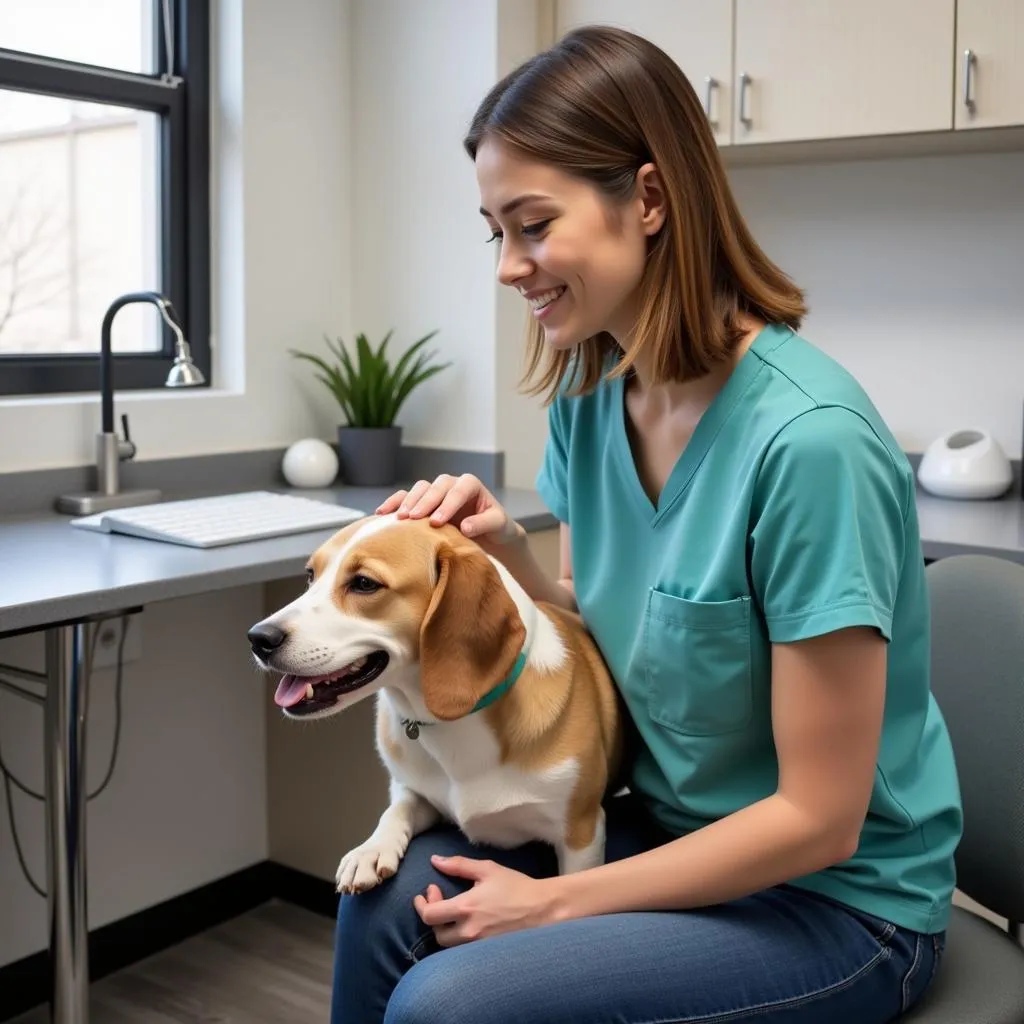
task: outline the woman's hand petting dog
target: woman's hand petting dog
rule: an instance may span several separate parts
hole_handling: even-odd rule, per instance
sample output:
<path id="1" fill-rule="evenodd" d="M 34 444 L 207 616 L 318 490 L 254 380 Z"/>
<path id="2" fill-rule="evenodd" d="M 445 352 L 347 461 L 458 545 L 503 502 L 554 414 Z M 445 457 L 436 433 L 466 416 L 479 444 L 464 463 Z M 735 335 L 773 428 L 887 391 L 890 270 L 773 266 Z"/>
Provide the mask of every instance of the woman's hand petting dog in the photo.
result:
<path id="1" fill-rule="evenodd" d="M 437 477 L 432 483 L 425 480 L 418 481 L 409 491 L 401 490 L 392 495 L 375 510 L 380 515 L 396 512 L 399 518 L 417 519 L 429 516 L 431 524 L 440 525 L 449 522 L 460 528 L 461 532 L 484 545 L 501 545 L 523 540 L 525 535 L 521 527 L 510 518 L 503 507 L 478 478 L 469 473 L 457 477 L 445 474 Z"/>
<path id="2" fill-rule="evenodd" d="M 479 860 L 458 856 L 449 858 L 434 856 L 431 863 L 440 871 L 451 876 L 472 880 L 472 888 L 445 900 L 439 888 L 431 883 L 424 895 L 416 895 L 413 904 L 424 923 L 433 929 L 438 942 L 444 948 L 500 934 L 553 923 L 559 918 L 550 880 L 539 880 L 488 860 Z"/>

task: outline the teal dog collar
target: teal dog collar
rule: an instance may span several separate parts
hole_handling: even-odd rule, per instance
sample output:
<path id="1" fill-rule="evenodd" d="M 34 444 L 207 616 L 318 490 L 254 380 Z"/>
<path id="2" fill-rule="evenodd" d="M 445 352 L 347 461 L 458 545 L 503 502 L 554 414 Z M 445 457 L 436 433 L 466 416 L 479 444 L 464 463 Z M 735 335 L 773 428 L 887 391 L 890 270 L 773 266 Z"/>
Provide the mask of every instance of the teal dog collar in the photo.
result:
<path id="1" fill-rule="evenodd" d="M 520 677 L 527 660 L 527 654 L 524 649 L 519 655 L 509 675 L 480 699 L 471 710 L 470 714 L 477 712 L 488 706 L 507 693 Z M 401 722 L 409 739 L 414 740 L 418 738 L 420 728 L 434 723 L 408 719 L 402 719 Z"/>

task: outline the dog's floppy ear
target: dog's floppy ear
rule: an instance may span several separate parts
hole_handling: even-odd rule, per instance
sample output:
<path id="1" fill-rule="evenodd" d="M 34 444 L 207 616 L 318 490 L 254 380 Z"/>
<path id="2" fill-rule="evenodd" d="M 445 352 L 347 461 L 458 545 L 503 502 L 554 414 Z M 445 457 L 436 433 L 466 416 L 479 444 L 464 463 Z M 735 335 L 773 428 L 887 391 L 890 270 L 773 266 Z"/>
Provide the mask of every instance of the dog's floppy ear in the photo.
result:
<path id="1" fill-rule="evenodd" d="M 428 711 L 440 720 L 453 720 L 468 714 L 482 697 L 504 680 L 512 670 L 525 640 L 526 630 L 515 604 L 502 582 L 496 569 L 481 549 L 468 548 L 457 550 L 443 542 L 437 553 L 438 580 L 421 627 L 420 638 L 420 667 L 423 698 Z"/>

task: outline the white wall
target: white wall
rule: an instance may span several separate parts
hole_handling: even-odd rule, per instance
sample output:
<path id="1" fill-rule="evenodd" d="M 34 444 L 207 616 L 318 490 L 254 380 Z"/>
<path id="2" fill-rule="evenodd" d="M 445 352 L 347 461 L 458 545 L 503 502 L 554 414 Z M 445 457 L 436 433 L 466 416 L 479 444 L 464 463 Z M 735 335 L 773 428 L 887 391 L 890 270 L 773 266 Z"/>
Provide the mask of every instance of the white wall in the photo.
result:
<path id="1" fill-rule="evenodd" d="M 546 4 L 514 0 L 436 0 L 418 5 L 399 0 L 357 0 L 353 5 L 353 328 L 378 339 L 392 325 L 403 345 L 436 327 L 440 332 L 431 344 L 456 364 L 411 398 L 402 415 L 408 441 L 423 446 L 504 452 L 507 484 L 532 487 L 546 433 L 546 418 L 537 400 L 522 397 L 515 388 L 521 373 L 526 310 L 519 296 L 496 283 L 496 252 L 485 247 L 486 227 L 478 211 L 479 196 L 473 167 L 461 144 L 474 110 L 496 79 L 538 50 Z"/>
<path id="2" fill-rule="evenodd" d="M 461 152 L 461 138 L 477 100 L 494 80 L 495 55 L 488 42 L 496 37 L 495 3 L 446 0 L 411 5 L 403 0 L 356 0 L 352 12 L 353 102 L 353 327 L 376 341 L 394 327 L 394 344 L 405 346 L 433 329 L 440 331 L 430 345 L 456 364 L 411 396 L 402 418 L 409 435 L 422 444 L 492 450 L 495 444 L 493 331 L 495 291 L 474 194 L 473 164 Z"/>
<path id="3" fill-rule="evenodd" d="M 506 481 L 510 486 L 533 488 L 547 434 L 547 418 L 538 398 L 528 398 L 519 392 L 518 386 L 524 367 L 526 327 L 529 321 L 529 312 L 520 295 L 513 288 L 497 285 L 498 295 L 496 310 L 496 415 L 498 448 L 504 452 Z M 548 42 L 553 30 L 553 11 L 541 1 L 526 16 L 523 9 L 531 6 L 514 0 L 501 0 L 499 7 L 498 65 L 500 74 L 505 74 L 531 55 Z M 496 271 L 498 250 L 495 246 L 492 270 Z"/>
<path id="4" fill-rule="evenodd" d="M 319 426 L 328 437 L 335 423 L 314 390 L 287 383 L 307 378 L 285 353 L 289 345 L 316 345 L 324 333 L 348 330 L 350 262 L 348 5 L 336 0 L 304 0 L 301 19 L 277 0 L 244 0 L 226 0 L 218 0 L 218 41 L 216 225 L 218 320 L 227 387 L 206 395 L 121 398 L 119 408 L 129 411 L 141 457 L 260 447 L 285 443 Z M 270 684 L 252 671 L 244 633 L 263 613 L 263 587 L 245 588 L 149 606 L 142 616 L 142 659 L 127 666 L 122 741 L 117 771 L 108 790 L 88 807 L 89 926 L 97 927 L 267 858 L 265 719 Z M 0 472 L 90 461 L 98 407 L 70 398 L 30 403 L 0 402 L 0 436 L 20 438 L 0 453 Z M 15 860 L 0 791 L 0 966 L 46 947 L 46 905 L 25 885 Z M 42 726 L 40 710 L 0 691 L 0 743 L 5 761 L 32 787 L 42 786 Z M 88 747 L 90 788 L 98 783 L 106 766 L 112 730 L 112 673 L 98 671 L 90 710 Z M 16 795 L 19 829 L 35 877 L 46 878 L 41 808 Z M 0 643 L 0 660 L 42 668 L 39 637 Z"/>
<path id="5" fill-rule="evenodd" d="M 992 430 L 1011 458 L 1020 458 L 1024 368 L 1024 153 L 950 156 L 813 165 L 734 168 L 730 173 L 744 212 L 765 249 L 808 290 L 810 312 L 803 334 L 844 363 L 861 381 L 906 450 L 922 451 L 933 438 L 953 428 L 972 424 Z"/>
<path id="6" fill-rule="evenodd" d="M 403 0 L 358 0 L 353 5 L 353 328 L 377 339 L 393 326 L 397 343 L 405 345 L 436 327 L 440 331 L 430 345 L 455 364 L 411 397 L 402 415 L 407 439 L 421 446 L 509 452 L 509 483 L 532 484 L 537 445 L 527 446 L 528 473 L 521 472 L 518 455 L 523 449 L 523 422 L 511 422 L 503 413 L 516 367 L 508 367 L 520 354 L 524 307 L 516 296 L 511 313 L 495 277 L 495 253 L 488 249 L 473 166 L 461 145 L 475 108 L 497 78 L 538 49 L 536 5 L 522 0 L 437 0 L 413 5 Z M 535 427 L 545 422 L 534 403 L 524 411 Z"/>
<path id="7" fill-rule="evenodd" d="M 122 724 L 118 760 L 108 788 L 87 806 L 88 924 L 94 929 L 267 858 L 265 711 L 270 685 L 251 668 L 244 634 L 262 615 L 262 587 L 247 587 L 192 599 L 154 604 L 137 617 L 130 628 L 140 630 L 142 658 L 126 665 L 122 689 Z M 0 966 L 47 947 L 47 907 L 23 879 L 10 838 L 4 794 L 0 790 Z M 43 792 L 43 709 L 0 690 L 0 749 L 9 768 L 26 786 Z M 106 669 L 95 671 L 90 701 L 86 750 L 88 790 L 96 791 L 107 770 L 113 744 L 115 673 Z M 43 805 L 15 791 L 13 802 L 19 835 L 31 873 L 38 884 L 46 885 Z M 42 668 L 42 638 L 29 637 L 0 643 L 0 661 Z"/>

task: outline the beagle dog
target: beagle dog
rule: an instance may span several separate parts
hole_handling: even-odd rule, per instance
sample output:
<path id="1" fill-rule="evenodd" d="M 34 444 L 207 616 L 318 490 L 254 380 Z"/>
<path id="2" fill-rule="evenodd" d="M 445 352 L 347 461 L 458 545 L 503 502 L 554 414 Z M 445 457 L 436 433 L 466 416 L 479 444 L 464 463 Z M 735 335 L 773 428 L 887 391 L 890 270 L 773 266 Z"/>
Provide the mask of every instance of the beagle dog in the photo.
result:
<path id="1" fill-rule="evenodd" d="M 624 755 L 623 712 L 606 664 L 578 616 L 550 604 L 533 601 L 502 564 L 454 527 L 388 516 L 369 516 L 343 528 L 313 553 L 307 565 L 308 587 L 297 599 L 252 627 L 248 636 L 258 667 L 282 674 L 274 699 L 286 715 L 296 719 L 324 718 L 376 693 L 376 747 L 390 775 L 390 802 L 369 838 L 342 858 L 336 876 L 338 892 L 366 891 L 395 873 L 411 839 L 443 818 L 456 824 L 470 841 L 508 847 L 539 839 L 555 847 L 560 874 L 596 865 L 604 861 L 605 823 L 602 801 L 616 780 Z"/>

